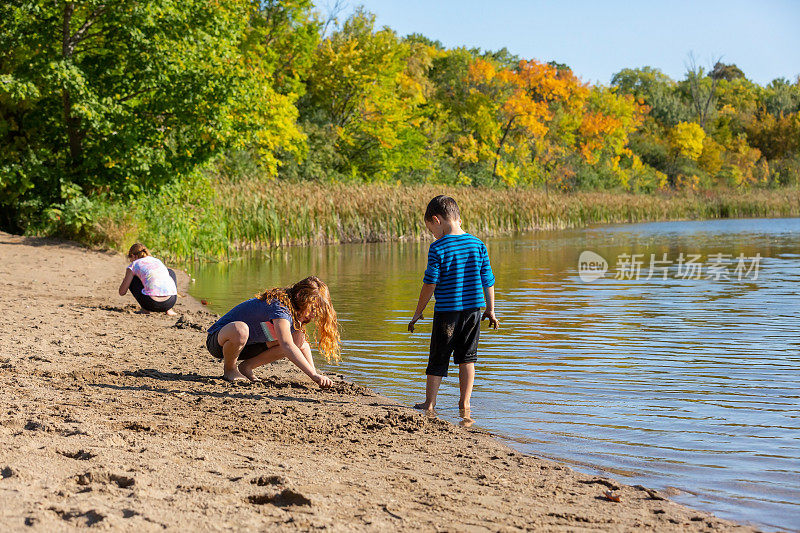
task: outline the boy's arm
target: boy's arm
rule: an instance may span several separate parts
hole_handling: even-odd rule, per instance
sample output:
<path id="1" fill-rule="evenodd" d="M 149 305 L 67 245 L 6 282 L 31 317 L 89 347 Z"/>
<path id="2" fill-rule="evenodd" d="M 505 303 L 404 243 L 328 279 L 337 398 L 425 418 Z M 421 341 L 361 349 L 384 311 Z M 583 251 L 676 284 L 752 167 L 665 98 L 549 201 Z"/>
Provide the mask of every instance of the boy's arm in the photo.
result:
<path id="1" fill-rule="evenodd" d="M 494 285 L 483 288 L 486 302 L 486 308 L 482 317 L 481 320 L 488 319 L 490 327 L 496 330 L 499 324 L 495 316 L 494 307 L 495 296 L 494 293 Z"/>
<path id="2" fill-rule="evenodd" d="M 492 271 L 487 249 L 485 245 L 482 246 L 482 262 L 480 274 L 483 286 L 484 295 L 486 302 L 486 308 L 481 320 L 488 319 L 490 327 L 496 330 L 499 324 L 495 316 L 494 308 L 495 300 L 494 286 L 495 282 L 495 277 Z"/>
<path id="3" fill-rule="evenodd" d="M 408 331 L 414 333 L 414 324 L 419 320 L 423 318 L 422 314 L 434 293 L 434 291 L 439 280 L 440 259 L 438 254 L 431 246 L 428 253 L 428 262 L 423 280 L 422 290 L 421 288 L 418 304 L 414 314 L 408 325 Z"/>
<path id="4" fill-rule="evenodd" d="M 422 314 L 425 308 L 433 295 L 436 286 L 435 282 L 434 284 L 423 283 L 416 310 L 411 320 L 408 325 L 408 331 L 414 333 L 414 324 L 420 319 L 424 318 Z"/>

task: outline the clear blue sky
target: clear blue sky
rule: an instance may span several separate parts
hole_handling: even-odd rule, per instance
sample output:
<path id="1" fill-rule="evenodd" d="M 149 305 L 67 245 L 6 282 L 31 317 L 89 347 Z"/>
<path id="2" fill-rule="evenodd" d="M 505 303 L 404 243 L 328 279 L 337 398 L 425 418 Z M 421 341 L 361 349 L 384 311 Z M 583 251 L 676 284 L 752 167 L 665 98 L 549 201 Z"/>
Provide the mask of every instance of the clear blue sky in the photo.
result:
<path id="1" fill-rule="evenodd" d="M 736 63 L 751 80 L 764 84 L 777 77 L 785 77 L 793 81 L 800 72 L 800 0 L 647 0 L 636 2 L 612 0 L 363 0 L 349 0 L 347 14 L 360 4 L 376 15 L 378 27 L 389 26 L 401 36 L 418 32 L 449 47 L 463 46 L 495 50 L 504 47 L 521 57 L 566 63 L 585 81 L 609 83 L 612 75 L 623 68 L 649 65 L 660 69 L 675 79 L 682 79 L 689 51 L 694 53 L 700 65 L 706 65 L 719 55 L 725 63 Z"/>

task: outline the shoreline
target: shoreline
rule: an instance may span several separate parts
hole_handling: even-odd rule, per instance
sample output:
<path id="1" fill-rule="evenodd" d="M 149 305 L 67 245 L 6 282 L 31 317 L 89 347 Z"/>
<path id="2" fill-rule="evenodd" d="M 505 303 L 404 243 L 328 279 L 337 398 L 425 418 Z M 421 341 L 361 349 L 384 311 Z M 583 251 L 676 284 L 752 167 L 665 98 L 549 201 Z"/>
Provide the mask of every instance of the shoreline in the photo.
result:
<path id="1" fill-rule="evenodd" d="M 0 234 L 0 303 L 4 309 L 0 350 L 0 524 L 12 531 L 96 528 L 230 530 L 252 527 L 285 531 L 319 529 L 338 531 L 407 530 L 587 530 L 756 531 L 753 527 L 734 523 L 675 503 L 653 490 L 623 485 L 610 478 L 581 473 L 556 462 L 517 452 L 483 430 L 460 427 L 416 411 L 336 375 L 334 388 L 323 392 L 286 361 L 259 368 L 262 384 L 231 385 L 221 380 L 220 364 L 206 353 L 204 330 L 216 317 L 190 296 L 178 298 L 177 317 L 134 314 L 134 299 L 115 294 L 126 262 L 119 254 L 93 251 L 68 242 Z M 188 276 L 178 271 L 180 294 L 186 294 Z M 609 489 L 621 497 L 618 504 L 603 497 Z"/>
<path id="2" fill-rule="evenodd" d="M 699 222 L 722 221 L 751 220 L 779 220 L 800 218 L 800 213 L 769 215 L 749 215 L 729 217 L 717 217 L 695 218 L 691 217 L 658 219 L 646 219 L 627 221 L 609 221 L 591 222 L 581 225 L 558 227 L 538 227 L 518 229 L 509 229 L 493 233 L 473 233 L 481 239 L 499 239 L 539 233 L 558 232 L 607 227 L 680 222 Z M 404 243 L 423 244 L 430 243 L 435 239 L 428 233 L 422 233 L 417 236 L 409 236 L 403 235 L 382 240 L 367 240 L 308 242 L 297 241 L 275 244 L 257 245 L 253 243 L 234 247 L 231 254 L 224 258 L 212 258 L 176 259 L 176 263 L 186 269 L 190 265 L 204 262 L 215 263 L 222 263 L 240 260 L 248 255 L 269 252 L 286 248 L 348 246 L 356 245 Z M 76 245 L 95 251 L 118 251 L 105 248 L 98 248 L 77 241 Z M 60 240 L 56 238 L 30 236 L 30 238 L 38 238 Z"/>

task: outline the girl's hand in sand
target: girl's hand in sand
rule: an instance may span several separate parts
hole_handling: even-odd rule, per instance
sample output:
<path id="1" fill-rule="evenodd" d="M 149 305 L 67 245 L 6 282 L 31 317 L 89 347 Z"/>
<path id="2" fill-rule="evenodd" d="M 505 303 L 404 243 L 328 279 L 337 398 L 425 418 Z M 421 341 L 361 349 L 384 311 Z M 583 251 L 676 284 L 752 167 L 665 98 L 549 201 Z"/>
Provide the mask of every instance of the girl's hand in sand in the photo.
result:
<path id="1" fill-rule="evenodd" d="M 417 321 L 424 318 L 422 314 L 418 314 L 420 315 L 414 315 L 408 325 L 408 331 L 412 333 L 414 332 L 414 326 Z"/>
<path id="2" fill-rule="evenodd" d="M 327 377 L 323 375 L 319 374 L 315 374 L 312 378 L 314 382 L 318 384 L 322 388 L 328 388 L 332 386 L 332 381 Z"/>
<path id="3" fill-rule="evenodd" d="M 492 329 L 497 329 L 499 324 L 496 318 L 493 310 L 487 310 L 483 314 L 481 321 L 487 319 L 489 320 L 489 324 Z"/>

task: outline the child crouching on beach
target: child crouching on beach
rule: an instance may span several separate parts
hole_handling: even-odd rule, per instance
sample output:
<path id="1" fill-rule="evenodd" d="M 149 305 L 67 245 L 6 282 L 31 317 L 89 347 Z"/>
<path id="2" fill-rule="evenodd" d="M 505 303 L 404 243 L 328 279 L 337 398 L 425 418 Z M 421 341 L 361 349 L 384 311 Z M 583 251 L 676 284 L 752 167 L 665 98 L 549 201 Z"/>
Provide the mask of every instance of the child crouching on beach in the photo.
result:
<path id="1" fill-rule="evenodd" d="M 494 279 L 485 243 L 462 229 L 459 209 L 454 199 L 440 194 L 429 202 L 424 217 L 425 226 L 436 238 L 429 248 L 428 262 L 416 311 L 408 325 L 408 330 L 413 333 L 415 323 L 423 318 L 422 313 L 433 295 L 436 299 L 433 317 L 429 360 L 426 372 L 427 377 L 425 402 L 415 405 L 416 408 L 433 411 L 442 377 L 446 378 L 451 354 L 459 369 L 460 400 L 459 405 L 462 417 L 469 418 L 470 402 L 474 379 L 474 365 L 477 360 L 477 351 L 481 321 L 488 318 L 490 326 L 496 329 L 498 324 L 494 311 Z M 485 311 L 481 315 L 481 307 L 485 304 Z"/>
<path id="2" fill-rule="evenodd" d="M 331 387 L 332 381 L 317 371 L 305 333 L 305 325 L 313 320 L 317 321 L 319 338 L 317 344 L 320 351 L 327 360 L 338 360 L 340 340 L 336 313 L 332 305 L 328 286 L 315 276 L 310 276 L 289 287 L 268 289 L 231 309 L 209 328 L 206 345 L 209 352 L 215 357 L 223 360 L 224 378 L 231 382 L 242 380 L 258 381 L 253 372 L 255 368 L 284 358 L 288 359 L 322 388 Z"/>
<path id="3" fill-rule="evenodd" d="M 173 270 L 168 268 L 158 259 L 150 255 L 148 250 L 142 243 L 135 243 L 129 250 L 127 258 L 130 262 L 118 291 L 121 297 L 129 290 L 141 307 L 141 313 L 146 314 L 150 312 L 164 312 L 168 315 L 175 316 L 176 314 L 173 308 L 177 300 L 176 274 Z"/>

